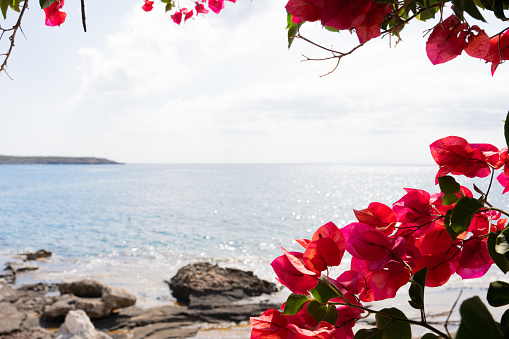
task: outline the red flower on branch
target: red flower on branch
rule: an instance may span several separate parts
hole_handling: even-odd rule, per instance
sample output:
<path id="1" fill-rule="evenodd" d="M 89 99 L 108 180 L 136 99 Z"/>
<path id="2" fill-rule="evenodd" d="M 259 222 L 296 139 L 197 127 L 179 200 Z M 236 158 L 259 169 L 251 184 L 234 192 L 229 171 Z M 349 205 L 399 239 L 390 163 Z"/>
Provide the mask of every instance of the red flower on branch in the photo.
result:
<path id="1" fill-rule="evenodd" d="M 200 14 L 206 14 L 210 11 L 208 10 L 207 10 L 203 4 L 197 2 L 195 6 L 196 13 L 198 14 L 202 13 Z"/>
<path id="2" fill-rule="evenodd" d="M 214 13 L 219 14 L 219 13 L 223 8 L 224 10 L 224 0 L 208 0 L 208 5 L 209 7 Z"/>
<path id="3" fill-rule="evenodd" d="M 509 60 L 509 30 L 507 30 L 503 33 L 497 35 L 490 40 L 490 44 L 489 51 L 485 58 L 486 62 L 492 62 L 491 70 L 492 76 L 502 60 Z"/>
<path id="4" fill-rule="evenodd" d="M 45 16 L 46 14 L 45 24 L 52 27 L 56 26 L 60 26 L 61 24 L 65 22 L 66 17 L 66 13 L 62 11 L 61 10 L 64 5 L 64 0 L 58 0 L 46 8 L 44 8 Z"/>
<path id="5" fill-rule="evenodd" d="M 153 8 L 154 1 L 146 0 L 145 1 L 145 2 L 143 6 L 142 7 L 143 10 L 147 12 L 151 11 Z"/>

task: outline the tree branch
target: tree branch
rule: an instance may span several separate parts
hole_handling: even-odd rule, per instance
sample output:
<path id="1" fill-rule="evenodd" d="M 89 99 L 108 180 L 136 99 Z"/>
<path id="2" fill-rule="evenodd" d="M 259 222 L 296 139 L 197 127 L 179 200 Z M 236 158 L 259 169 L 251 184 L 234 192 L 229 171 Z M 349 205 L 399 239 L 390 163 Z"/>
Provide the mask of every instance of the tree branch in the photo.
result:
<path id="1" fill-rule="evenodd" d="M 1 55 L 5 56 L 4 60 L 1 65 L 0 68 L 0 76 L 3 71 L 12 81 L 12 79 L 9 75 L 6 70 L 7 63 L 11 55 L 12 49 L 14 48 L 15 42 L 15 37 L 18 30 L 22 31 L 21 26 L 21 21 L 26 9 L 28 8 L 28 0 L 25 0 L 21 11 L 20 12 L 18 19 L 16 23 L 13 27 L 9 29 L 5 29 L 1 28 L 0 29 L 2 32 L 0 36 L 0 40 L 2 36 L 3 38 L 4 33 L 8 31 L 12 31 L 12 33 L 9 37 L 10 43 L 8 51 Z"/>

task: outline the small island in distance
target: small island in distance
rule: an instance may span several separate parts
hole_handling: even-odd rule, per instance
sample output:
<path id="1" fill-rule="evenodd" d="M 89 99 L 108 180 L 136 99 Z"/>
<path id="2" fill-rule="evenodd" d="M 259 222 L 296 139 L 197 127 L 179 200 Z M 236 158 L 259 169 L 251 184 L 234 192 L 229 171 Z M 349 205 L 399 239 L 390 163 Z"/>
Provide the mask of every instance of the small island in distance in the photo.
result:
<path id="1" fill-rule="evenodd" d="M 117 162 L 106 159 L 101 158 L 89 157 L 72 157 L 42 156 L 6 156 L 0 155 L 0 165 L 9 164 L 86 164 L 122 164 Z"/>

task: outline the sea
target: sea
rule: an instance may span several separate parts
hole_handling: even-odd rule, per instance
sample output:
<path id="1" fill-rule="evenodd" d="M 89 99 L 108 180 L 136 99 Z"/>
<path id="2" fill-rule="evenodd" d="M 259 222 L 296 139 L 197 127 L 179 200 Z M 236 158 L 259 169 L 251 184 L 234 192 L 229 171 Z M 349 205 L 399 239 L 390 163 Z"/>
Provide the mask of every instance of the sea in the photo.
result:
<path id="1" fill-rule="evenodd" d="M 0 271 L 6 262 L 15 260 L 22 253 L 46 249 L 53 253 L 51 258 L 37 263 L 39 270 L 18 275 L 16 285 L 39 282 L 59 282 L 90 278 L 115 286 L 125 288 L 135 294 L 141 307 L 150 307 L 175 302 L 165 281 L 170 280 L 180 268 L 190 263 L 201 261 L 247 270 L 266 280 L 276 281 L 270 262 L 282 253 L 281 246 L 288 250 L 302 251 L 294 239 L 310 238 L 317 228 L 330 221 L 341 227 L 355 221 L 353 210 L 365 209 L 373 200 L 390 206 L 405 194 L 404 188 L 424 189 L 432 193 L 440 191 L 434 180 L 438 166 L 339 165 L 327 164 L 126 164 L 119 165 L 0 165 Z M 505 278 L 495 267 L 482 279 L 464 280 L 455 275 L 444 287 L 429 291 L 430 308 L 437 313 L 447 313 L 462 290 L 463 298 L 480 293 L 483 301 L 490 281 Z M 489 196 L 493 205 L 509 210 L 509 200 L 501 194 L 502 188 L 495 181 Z M 402 288 L 397 297 L 385 304 L 408 308 L 408 288 Z M 473 180 L 461 177 L 457 180 L 473 191 L 472 182 L 485 191 L 489 185 L 489 178 Z M 277 294 L 261 298 L 283 302 L 289 293 L 285 288 Z M 345 258 L 335 275 L 348 268 L 349 260 Z"/>

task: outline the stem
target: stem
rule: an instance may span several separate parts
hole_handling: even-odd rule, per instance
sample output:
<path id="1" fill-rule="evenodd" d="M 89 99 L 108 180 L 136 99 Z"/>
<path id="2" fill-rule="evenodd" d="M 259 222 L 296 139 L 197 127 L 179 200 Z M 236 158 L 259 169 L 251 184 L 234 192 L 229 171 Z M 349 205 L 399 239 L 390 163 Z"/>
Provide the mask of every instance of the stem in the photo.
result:
<path id="1" fill-rule="evenodd" d="M 3 62 L 0 67 L 0 75 L 3 71 L 12 81 L 12 79 L 6 71 L 7 62 L 10 56 L 15 43 L 15 37 L 17 32 L 21 27 L 21 21 L 26 9 L 28 8 L 28 0 L 25 0 L 17 21 L 15 25 L 10 29 L 8 29 L 13 31 L 11 35 L 9 36 L 10 44 L 8 51 L 4 54 L 5 58 Z M 4 32 L 9 30 L 3 29 L 2 30 L 2 36 Z"/>
<path id="2" fill-rule="evenodd" d="M 493 168 L 492 170 L 489 186 L 485 195 L 485 202 L 487 202 L 488 196 L 490 192 L 491 187 L 493 182 L 495 170 Z"/>
<path id="3" fill-rule="evenodd" d="M 417 325 L 425 328 L 436 333 L 440 336 L 447 339 L 451 337 L 435 328 L 424 321 L 418 321 L 387 314 L 383 312 L 370 309 L 358 305 L 352 304 L 346 301 L 345 303 L 330 303 L 336 305 L 348 306 L 364 310 L 368 312 L 380 315 L 399 321 L 406 322 L 410 324 Z"/>

